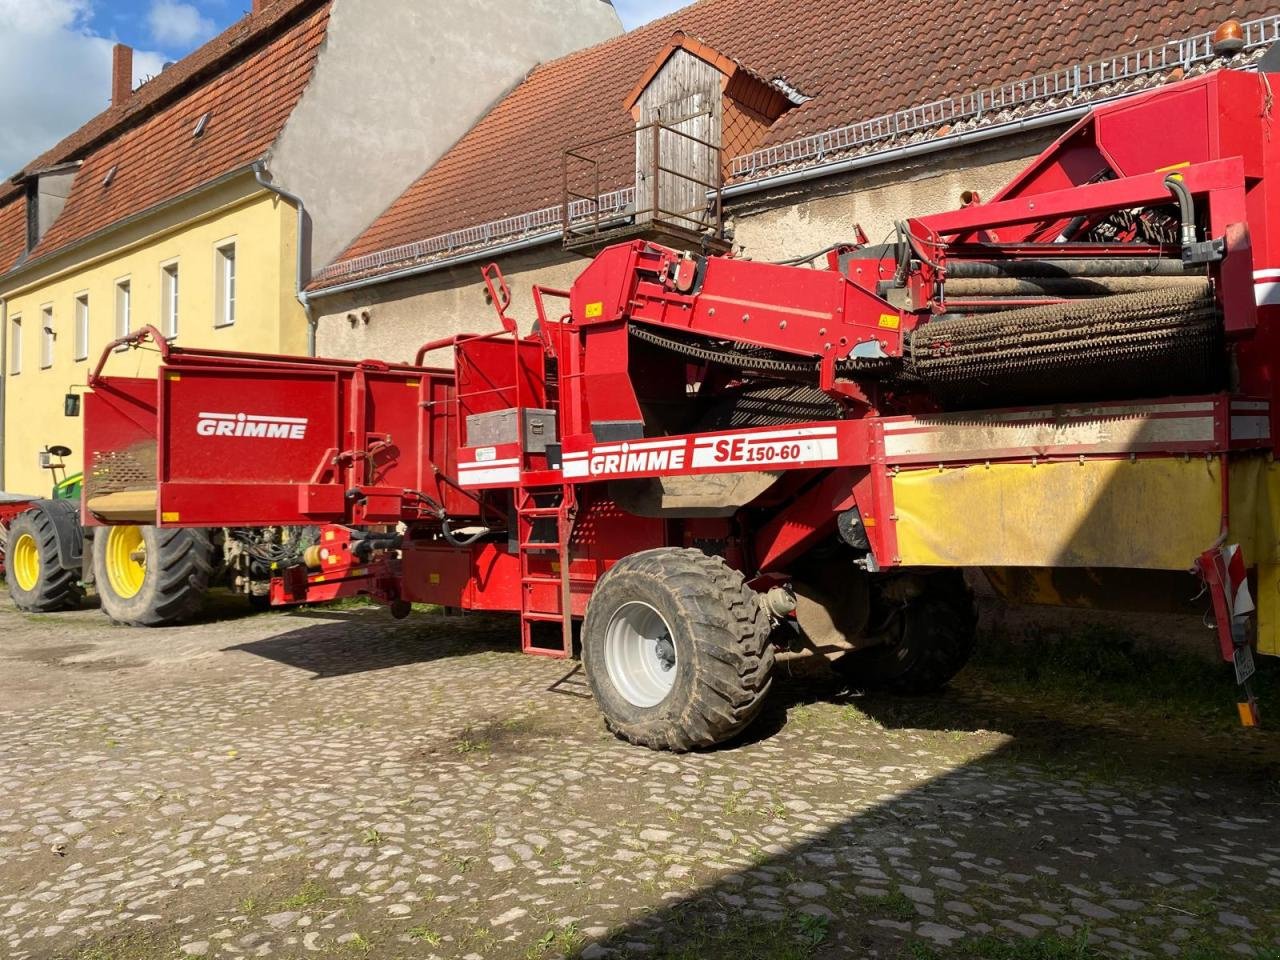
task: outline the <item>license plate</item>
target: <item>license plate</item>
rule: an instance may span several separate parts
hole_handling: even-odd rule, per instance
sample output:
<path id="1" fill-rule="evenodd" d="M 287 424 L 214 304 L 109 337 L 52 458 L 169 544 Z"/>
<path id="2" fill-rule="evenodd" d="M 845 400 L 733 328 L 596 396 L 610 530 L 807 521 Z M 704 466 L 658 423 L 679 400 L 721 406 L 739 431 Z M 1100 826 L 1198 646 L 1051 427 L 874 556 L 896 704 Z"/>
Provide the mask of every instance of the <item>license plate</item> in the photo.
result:
<path id="1" fill-rule="evenodd" d="M 1251 649 L 1248 645 L 1235 648 L 1233 656 L 1233 663 L 1238 684 L 1243 684 L 1254 674 L 1256 669 Z"/>

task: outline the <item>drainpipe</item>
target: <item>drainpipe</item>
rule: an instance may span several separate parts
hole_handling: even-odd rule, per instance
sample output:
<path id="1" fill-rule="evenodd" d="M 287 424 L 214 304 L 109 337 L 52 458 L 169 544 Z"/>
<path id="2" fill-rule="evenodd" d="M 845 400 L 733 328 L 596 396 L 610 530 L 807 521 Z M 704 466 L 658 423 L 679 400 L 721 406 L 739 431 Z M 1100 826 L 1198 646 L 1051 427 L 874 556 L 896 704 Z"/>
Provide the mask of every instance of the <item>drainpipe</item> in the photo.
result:
<path id="1" fill-rule="evenodd" d="M 306 290 L 305 240 L 307 234 L 305 205 L 301 197 L 265 179 L 268 175 L 263 161 L 256 161 L 252 166 L 256 182 L 265 189 L 279 196 L 295 206 L 297 219 L 296 254 L 296 297 L 303 309 L 307 324 L 307 356 L 316 357 L 316 345 L 317 323 L 309 296 Z"/>
<path id="2" fill-rule="evenodd" d="M 10 334 L 7 317 L 8 304 L 6 299 L 0 298 L 0 490 L 4 490 L 5 482 L 5 398 L 9 369 L 7 351 Z"/>

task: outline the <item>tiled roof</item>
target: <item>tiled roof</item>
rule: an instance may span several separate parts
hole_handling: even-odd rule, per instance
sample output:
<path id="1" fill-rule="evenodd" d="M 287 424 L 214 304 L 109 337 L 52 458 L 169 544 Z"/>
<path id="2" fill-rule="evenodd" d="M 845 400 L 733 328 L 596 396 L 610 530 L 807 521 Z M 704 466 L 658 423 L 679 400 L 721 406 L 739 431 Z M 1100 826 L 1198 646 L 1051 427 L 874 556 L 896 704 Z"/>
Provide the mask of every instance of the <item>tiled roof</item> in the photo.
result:
<path id="1" fill-rule="evenodd" d="M 0 205 L 0 274 L 7 272 L 21 255 L 25 247 L 26 229 L 25 203 L 20 200 Z"/>
<path id="2" fill-rule="evenodd" d="M 328 22 L 329 0 L 277 0 L 258 13 L 247 16 L 219 36 L 140 87 L 126 103 L 108 109 L 23 169 L 26 173 L 71 160 L 82 161 L 63 211 L 27 259 L 39 259 L 118 221 L 207 184 L 262 157 L 278 135 L 309 80 Z M 9 269 L 25 242 L 25 204 L 20 186 L 10 185 L 0 196 L 0 271 Z M 207 112 L 210 116 L 200 137 L 192 136 L 198 119 Z M 114 167 L 109 186 L 103 184 Z"/>
<path id="3" fill-rule="evenodd" d="M 342 264 L 455 230 L 550 207 L 561 202 L 561 154 L 568 147 L 628 131 L 635 123 L 625 108 L 629 92 L 677 31 L 683 31 L 770 80 L 779 79 L 810 99 L 788 111 L 767 132 L 762 147 L 779 144 L 893 111 L 1207 30 L 1230 16 L 1246 19 L 1273 11 L 1260 0 L 1240 0 L 1233 4 L 1185 0 L 1121 3 L 1030 0 L 1018 3 L 978 0 L 968 4 L 918 4 L 895 0 L 703 0 L 623 36 L 539 67 L 381 215 L 314 285 L 331 285 L 351 277 Z M 378 273 L 404 264 L 382 257 L 378 266 L 361 273 Z M 601 184 L 602 193 L 630 185 L 620 180 Z"/>

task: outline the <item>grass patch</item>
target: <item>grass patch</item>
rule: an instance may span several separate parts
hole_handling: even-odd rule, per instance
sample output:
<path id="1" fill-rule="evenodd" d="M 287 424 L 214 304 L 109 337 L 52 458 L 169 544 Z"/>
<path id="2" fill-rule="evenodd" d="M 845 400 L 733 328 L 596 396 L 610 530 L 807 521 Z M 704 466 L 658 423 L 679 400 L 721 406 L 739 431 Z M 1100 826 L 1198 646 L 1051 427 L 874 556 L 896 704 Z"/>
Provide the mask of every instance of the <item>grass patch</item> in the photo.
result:
<path id="1" fill-rule="evenodd" d="M 1055 934 L 1046 934 L 1033 939 L 1005 940 L 989 935 L 970 942 L 962 947 L 964 956 L 982 960 L 1100 960 L 1110 956 L 1089 946 L 1089 930 L 1085 928 L 1070 938 L 1063 938 Z"/>
<path id="2" fill-rule="evenodd" d="M 526 960 L 537 960 L 550 952 L 560 955 L 571 955 L 583 945 L 585 939 L 579 930 L 576 921 L 558 928 L 548 929 L 529 949 L 525 954 Z"/>
<path id="3" fill-rule="evenodd" d="M 870 898 L 866 900 L 868 908 L 875 912 L 885 915 L 894 920 L 901 922 L 911 921 L 916 918 L 916 912 L 913 902 L 903 893 L 899 890 L 895 890 L 881 898 Z"/>
<path id="4" fill-rule="evenodd" d="M 177 951 L 177 939 L 171 935 L 160 935 L 144 932 L 110 937 L 54 955 L 54 960 L 154 960 L 158 957 L 168 957 Z"/>
<path id="5" fill-rule="evenodd" d="M 727 916 L 711 903 L 699 902 L 684 907 L 670 929 L 679 930 L 679 942 L 654 945 L 656 949 L 644 955 L 655 960 L 811 960 L 828 937 L 827 918 L 800 913 L 789 913 L 776 920 L 749 918 L 735 912 Z M 625 951 L 625 945 L 632 937 L 621 935 L 601 945 Z M 576 949 L 568 956 L 577 958 L 581 951 Z M 553 946 L 563 950 L 563 945 L 557 942 Z"/>
<path id="6" fill-rule="evenodd" d="M 452 746 L 454 752 L 462 755 L 477 753 L 488 752 L 491 745 L 489 740 L 473 733 L 471 729 L 467 727 Z"/>
<path id="7" fill-rule="evenodd" d="M 409 929 L 407 933 L 411 940 L 428 944 L 432 946 L 439 945 L 442 941 L 442 935 L 423 923 Z"/>
<path id="8" fill-rule="evenodd" d="M 286 909 L 300 909 L 312 906 L 325 900 L 329 892 L 321 885 L 312 880 L 307 880 L 299 890 L 290 896 L 279 901 L 279 907 Z"/>
<path id="9" fill-rule="evenodd" d="M 1231 666 L 1183 653 L 1140 648 L 1130 634 L 1104 624 L 1090 624 L 1068 633 L 1028 631 L 1019 642 L 981 641 L 968 670 L 1011 693 L 1033 696 L 1050 696 L 1072 702 L 1100 703 L 1222 730 L 1238 730 L 1239 723 L 1235 707 L 1238 691 Z M 1280 689 L 1280 664 L 1270 657 L 1254 657 L 1258 668 L 1253 687 L 1262 703 L 1273 702 Z M 1214 642 L 1206 630 L 1206 645 Z"/>

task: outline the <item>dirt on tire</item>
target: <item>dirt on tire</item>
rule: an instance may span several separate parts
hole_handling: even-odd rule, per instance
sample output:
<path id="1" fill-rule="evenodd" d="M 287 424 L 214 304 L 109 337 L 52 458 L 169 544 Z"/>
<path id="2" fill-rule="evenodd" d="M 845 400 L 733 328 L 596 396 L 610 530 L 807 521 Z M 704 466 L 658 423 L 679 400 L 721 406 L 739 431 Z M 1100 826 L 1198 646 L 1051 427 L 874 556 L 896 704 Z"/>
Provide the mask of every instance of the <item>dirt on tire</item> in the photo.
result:
<path id="1" fill-rule="evenodd" d="M 680 752 L 717 745 L 738 735 L 758 713 L 770 688 L 774 660 L 768 617 L 740 575 L 721 560 L 694 549 L 660 548 L 634 554 L 617 563 L 599 582 L 588 607 L 583 630 L 583 659 L 589 681 L 608 728 L 618 737 L 654 749 Z M 625 604 L 641 600 L 659 612 L 670 629 L 675 650 L 675 678 L 671 691 L 657 704 L 643 708 L 628 700 L 611 680 L 605 659 L 606 632 L 617 610 Z"/>
<path id="2" fill-rule="evenodd" d="M 39 562 L 39 573 L 35 584 L 31 590 L 23 590 L 11 568 L 8 572 L 9 591 L 16 606 L 24 612 L 43 613 L 62 611 L 77 608 L 85 596 L 78 569 L 64 569 L 60 562 L 56 526 L 44 507 L 25 511 L 13 520 L 8 531 L 8 545 L 16 544 L 24 534 L 31 536 L 36 545 Z M 58 501 L 51 501 L 46 509 L 63 509 Z"/>
<path id="3" fill-rule="evenodd" d="M 145 527 L 140 527 L 147 554 L 146 571 L 141 588 L 131 597 L 122 596 L 113 588 L 107 569 L 106 536 L 101 535 L 94 537 L 93 558 L 95 584 L 103 610 L 112 621 L 125 625 L 152 627 L 182 623 L 199 611 L 208 589 L 213 569 L 213 550 L 208 532 L 202 529 Z"/>

